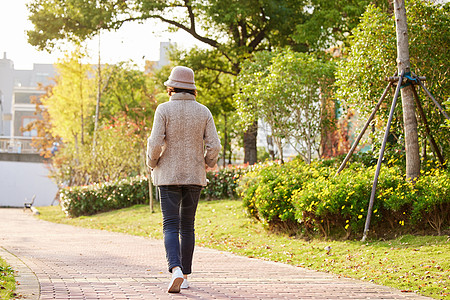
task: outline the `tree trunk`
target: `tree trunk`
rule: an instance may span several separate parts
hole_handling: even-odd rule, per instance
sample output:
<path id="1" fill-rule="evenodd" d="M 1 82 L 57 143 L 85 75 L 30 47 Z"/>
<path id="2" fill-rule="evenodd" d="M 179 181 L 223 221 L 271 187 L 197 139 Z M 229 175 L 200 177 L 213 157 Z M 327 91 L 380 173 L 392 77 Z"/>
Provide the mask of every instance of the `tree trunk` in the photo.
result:
<path id="1" fill-rule="evenodd" d="M 257 121 L 255 121 L 244 134 L 243 138 L 244 148 L 244 163 L 248 163 L 250 165 L 254 165 L 257 161 L 257 148 L 256 144 L 257 140 L 257 131 L 258 125 Z"/>
<path id="2" fill-rule="evenodd" d="M 412 180 L 419 176 L 420 168 L 420 162 L 418 136 L 417 121 L 415 114 L 414 97 L 411 85 L 401 88 L 404 129 L 406 157 L 406 178 Z M 398 69 L 399 75 L 403 70 L 406 73 L 410 72 L 409 46 L 408 37 L 408 33 L 405 4 L 405 0 L 394 0 L 394 8 L 396 25 L 397 41 L 397 57 Z"/>

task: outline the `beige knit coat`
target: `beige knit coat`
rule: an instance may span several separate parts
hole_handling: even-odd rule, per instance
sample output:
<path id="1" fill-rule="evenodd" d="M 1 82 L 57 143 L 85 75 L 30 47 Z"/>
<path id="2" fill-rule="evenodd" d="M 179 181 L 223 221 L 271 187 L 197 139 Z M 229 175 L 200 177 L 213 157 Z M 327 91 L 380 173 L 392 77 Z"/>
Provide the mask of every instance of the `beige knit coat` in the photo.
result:
<path id="1" fill-rule="evenodd" d="M 205 164 L 212 168 L 216 164 L 219 152 L 221 148 L 220 142 L 211 113 L 207 107 L 197 102 L 192 94 L 185 93 L 176 93 L 171 96 L 169 101 L 158 106 L 156 110 L 153 126 L 147 145 L 147 164 L 152 170 L 152 180 L 154 185 L 196 185 L 207 186 Z"/>

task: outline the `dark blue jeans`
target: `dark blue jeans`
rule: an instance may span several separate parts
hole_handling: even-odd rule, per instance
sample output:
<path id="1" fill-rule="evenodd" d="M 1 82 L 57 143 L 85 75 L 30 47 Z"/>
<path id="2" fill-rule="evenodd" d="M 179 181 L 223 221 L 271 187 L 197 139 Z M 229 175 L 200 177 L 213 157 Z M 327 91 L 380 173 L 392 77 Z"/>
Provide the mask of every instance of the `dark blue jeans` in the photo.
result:
<path id="1" fill-rule="evenodd" d="M 160 197 L 160 201 L 163 218 L 163 228 L 164 242 L 169 271 L 171 272 L 173 267 L 180 266 L 184 274 L 191 274 L 192 261 L 195 242 L 195 235 L 194 231 L 195 215 L 202 186 L 192 185 L 167 185 L 165 186 L 158 186 Z"/>

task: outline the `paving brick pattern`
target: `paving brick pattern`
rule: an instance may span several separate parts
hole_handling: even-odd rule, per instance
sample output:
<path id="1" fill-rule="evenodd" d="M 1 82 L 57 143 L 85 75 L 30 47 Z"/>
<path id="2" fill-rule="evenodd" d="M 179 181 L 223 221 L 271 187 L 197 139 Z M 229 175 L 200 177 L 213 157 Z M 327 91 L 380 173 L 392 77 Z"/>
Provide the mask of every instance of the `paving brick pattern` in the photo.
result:
<path id="1" fill-rule="evenodd" d="M 167 294 L 166 289 L 170 276 L 166 268 L 165 256 L 162 241 L 97 230 L 92 230 L 42 221 L 19 209 L 0 209 L 0 256 L 5 259 L 18 271 L 19 293 L 26 299 L 152 299 L 429 299 L 410 293 L 405 293 L 389 288 L 355 280 L 340 278 L 328 274 L 282 264 L 247 258 L 220 251 L 197 247 L 194 257 L 194 272 L 190 278 L 191 287 L 179 294 Z"/>

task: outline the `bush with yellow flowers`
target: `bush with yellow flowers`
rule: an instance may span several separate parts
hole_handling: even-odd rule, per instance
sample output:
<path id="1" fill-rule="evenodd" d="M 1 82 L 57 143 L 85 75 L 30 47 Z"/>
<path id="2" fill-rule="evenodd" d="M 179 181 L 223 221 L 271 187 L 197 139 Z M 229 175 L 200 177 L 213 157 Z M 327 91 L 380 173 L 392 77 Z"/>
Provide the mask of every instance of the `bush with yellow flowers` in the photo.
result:
<path id="1" fill-rule="evenodd" d="M 326 236 L 349 237 L 363 232 L 373 183 L 375 167 L 368 167 L 360 163 L 354 163 L 335 176 L 336 167 L 325 163 L 316 162 L 308 165 L 300 160 L 295 160 L 284 165 L 274 164 L 257 168 L 243 176 L 240 185 L 242 199 L 249 215 L 270 225 L 285 224 L 291 229 L 294 224 L 298 232 L 309 234 L 319 234 Z M 436 166 L 425 168 L 420 177 L 414 182 L 406 180 L 401 167 L 387 163 L 381 167 L 371 219 L 371 231 L 380 236 L 388 232 L 416 232 L 424 230 L 434 230 L 439 234 L 450 225 L 450 172 Z"/>

